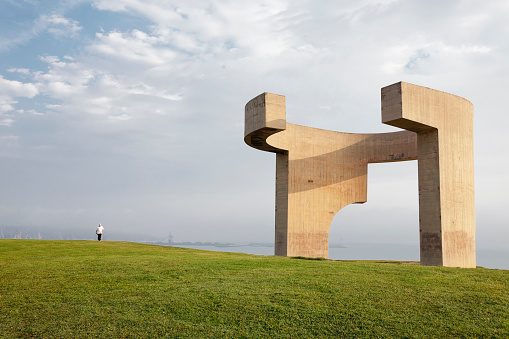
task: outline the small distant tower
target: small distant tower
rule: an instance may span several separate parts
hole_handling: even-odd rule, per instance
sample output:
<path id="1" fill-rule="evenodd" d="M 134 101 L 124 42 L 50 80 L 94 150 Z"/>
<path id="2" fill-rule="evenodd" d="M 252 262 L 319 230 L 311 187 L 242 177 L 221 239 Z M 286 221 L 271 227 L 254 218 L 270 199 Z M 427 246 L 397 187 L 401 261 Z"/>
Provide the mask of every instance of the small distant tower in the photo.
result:
<path id="1" fill-rule="evenodd" d="M 169 232 L 168 235 L 168 244 L 172 244 L 173 242 L 173 236 L 171 232 Z"/>

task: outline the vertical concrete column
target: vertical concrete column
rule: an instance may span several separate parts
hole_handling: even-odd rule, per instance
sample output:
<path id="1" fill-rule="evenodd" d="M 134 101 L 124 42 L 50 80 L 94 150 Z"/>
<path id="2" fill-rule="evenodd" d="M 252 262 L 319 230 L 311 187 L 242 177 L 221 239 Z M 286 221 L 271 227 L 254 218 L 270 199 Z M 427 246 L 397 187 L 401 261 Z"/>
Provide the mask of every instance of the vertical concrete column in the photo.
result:
<path id="1" fill-rule="evenodd" d="M 440 188 L 440 177 L 439 168 L 440 168 L 439 157 L 438 130 L 434 128 L 418 133 L 418 155 L 419 198 L 420 200 L 419 213 L 421 260 L 421 265 L 436 266 L 443 266 L 442 246 Z"/>
<path id="2" fill-rule="evenodd" d="M 280 256 L 288 256 L 288 203 L 289 175 L 288 152 L 276 153 L 276 186 L 275 209 L 275 255 Z"/>

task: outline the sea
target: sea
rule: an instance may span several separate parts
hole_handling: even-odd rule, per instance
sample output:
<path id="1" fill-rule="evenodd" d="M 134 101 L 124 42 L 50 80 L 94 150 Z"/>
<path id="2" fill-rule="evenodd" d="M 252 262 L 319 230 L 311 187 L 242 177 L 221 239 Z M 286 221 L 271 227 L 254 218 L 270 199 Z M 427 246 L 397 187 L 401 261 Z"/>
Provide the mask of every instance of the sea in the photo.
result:
<path id="1" fill-rule="evenodd" d="M 329 259 L 336 260 L 383 260 L 406 261 L 419 261 L 419 247 L 414 245 L 398 245 L 376 244 L 355 244 L 330 245 L 329 250 Z M 274 255 L 274 245 L 269 243 L 265 244 L 256 243 L 256 244 L 187 244 L 174 244 L 169 246 L 185 247 L 213 251 L 234 252 L 270 256 Z M 494 249 L 476 248 L 476 266 L 485 268 L 509 270 L 509 251 Z"/>

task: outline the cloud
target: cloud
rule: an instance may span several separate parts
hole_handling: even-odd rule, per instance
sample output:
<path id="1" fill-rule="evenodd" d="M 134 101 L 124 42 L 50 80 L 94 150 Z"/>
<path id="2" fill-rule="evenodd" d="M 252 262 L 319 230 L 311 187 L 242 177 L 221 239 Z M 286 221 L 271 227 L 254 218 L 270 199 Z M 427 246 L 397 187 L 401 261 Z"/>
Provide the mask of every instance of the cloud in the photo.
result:
<path id="1" fill-rule="evenodd" d="M 23 83 L 19 81 L 8 80 L 3 78 L 0 74 L 0 126 L 5 126 L 9 127 L 15 122 L 14 115 L 12 114 L 15 109 L 15 105 L 19 102 L 14 98 L 18 98 L 22 97 L 27 98 L 32 98 L 36 96 L 39 92 L 37 88 L 34 84 L 30 83 Z"/>
<path id="2" fill-rule="evenodd" d="M 97 53 L 111 58 L 124 60 L 128 62 L 142 63 L 148 66 L 157 66 L 172 62 L 176 54 L 171 49 L 162 47 L 158 48 L 161 43 L 160 38 L 150 35 L 138 30 L 134 30 L 129 33 L 111 32 L 106 34 L 100 33 L 96 34 L 98 41 L 88 47 L 91 53 Z"/>
<path id="3" fill-rule="evenodd" d="M 10 118 L 1 117 L 0 115 L 0 126 L 5 126 L 9 127 L 10 126 L 14 123 L 14 119 Z"/>
<path id="4" fill-rule="evenodd" d="M 292 18 L 287 16 L 281 16 L 288 9 L 288 3 L 284 1 L 255 1 L 247 3 L 240 3 L 233 1 L 221 1 L 212 3 L 204 1 L 189 3 L 170 1 L 156 1 L 148 2 L 131 0 L 123 1 L 95 1 L 94 4 L 99 10 L 126 11 L 146 17 L 153 22 L 152 34 L 175 49 L 183 52 L 215 54 L 234 48 L 238 44 L 256 54 L 262 54 L 277 55 L 286 48 L 286 39 L 290 38 L 285 32 L 285 27 L 291 24 Z"/>
<path id="5" fill-rule="evenodd" d="M 11 68 L 6 71 L 10 72 L 14 72 L 26 75 L 30 74 L 30 70 L 26 68 Z"/>
<path id="6" fill-rule="evenodd" d="M 30 1 L 10 1 L 2 6 L 2 22 L 0 22 L 0 27 L 3 33 L 0 39 L 0 53 L 15 51 L 19 48 L 29 45 L 34 38 L 43 39 L 49 36 L 61 39 L 70 37 L 75 38 L 79 36 L 79 32 L 83 29 L 78 21 L 64 16 L 63 13 L 75 7 L 84 3 L 89 2 L 89 0 L 57 0 L 52 2 Z"/>
<path id="7" fill-rule="evenodd" d="M 37 71 L 30 73 L 38 92 L 54 102 L 44 105 L 46 109 L 70 115 L 78 116 L 83 114 L 88 115 L 103 116 L 109 121 L 127 121 L 135 117 L 139 119 L 149 114 L 168 114 L 167 101 L 182 101 L 182 94 L 173 92 L 157 87 L 139 79 L 119 74 L 114 75 L 106 70 L 91 67 L 87 64 L 75 61 L 69 57 L 60 58 L 55 56 L 45 56 L 40 59 L 48 65 L 48 71 Z"/>
<path id="8" fill-rule="evenodd" d="M 1 96 L 17 97 L 23 97 L 32 98 L 39 93 L 38 89 L 34 84 L 30 83 L 23 83 L 19 81 L 15 81 L 4 79 L 0 74 L 0 90 Z"/>
<path id="9" fill-rule="evenodd" d="M 61 61 L 57 56 L 46 56 L 41 58 L 41 60 L 49 64 L 49 71 L 45 72 L 39 71 L 34 73 L 33 79 L 37 82 L 38 87 L 42 93 L 56 99 L 62 99 L 69 98 L 85 91 L 88 85 L 94 78 L 94 71 L 88 69 L 79 63 Z"/>
<path id="10" fill-rule="evenodd" d="M 82 28 L 77 21 L 67 18 L 66 18 L 59 14 L 55 13 L 49 15 L 41 15 L 39 19 L 40 31 L 46 31 L 54 35 L 59 36 L 68 36 L 72 37 L 76 35 Z"/>

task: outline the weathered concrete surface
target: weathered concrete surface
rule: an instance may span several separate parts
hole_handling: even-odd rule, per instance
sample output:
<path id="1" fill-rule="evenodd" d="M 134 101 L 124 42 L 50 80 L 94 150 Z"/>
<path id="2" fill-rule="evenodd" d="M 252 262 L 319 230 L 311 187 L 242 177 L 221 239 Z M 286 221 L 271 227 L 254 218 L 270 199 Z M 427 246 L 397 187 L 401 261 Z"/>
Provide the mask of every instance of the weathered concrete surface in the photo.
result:
<path id="1" fill-rule="evenodd" d="M 441 229 L 439 210 L 441 206 L 433 188 L 438 176 L 438 163 L 440 159 L 434 156 L 434 150 L 438 145 L 434 140 L 439 137 L 427 128 L 416 130 L 415 125 L 408 125 L 410 131 L 378 134 L 357 134 L 328 131 L 287 123 L 285 96 L 264 93 L 251 100 L 246 106 L 245 142 L 255 148 L 276 153 L 276 206 L 275 255 L 287 256 L 327 257 L 330 225 L 336 213 L 342 208 L 353 203 L 365 203 L 367 198 L 367 163 L 413 160 L 423 157 L 426 166 L 419 165 L 420 186 L 426 187 L 419 191 L 421 198 L 430 195 L 425 204 L 420 203 L 421 229 L 421 255 L 425 255 L 421 263 L 427 265 L 440 265 L 469 267 L 462 261 L 444 261 L 441 256 L 444 247 L 441 234 L 437 239 L 437 229 Z M 394 125 L 401 123 L 407 125 L 410 118 L 399 114 L 405 111 L 408 99 L 399 98 L 396 84 L 383 89 L 382 101 L 384 122 Z M 471 234 L 464 230 L 467 234 L 454 238 L 457 243 L 461 237 L 467 239 Z M 427 226 L 422 227 L 423 213 L 432 214 L 424 219 Z"/>

